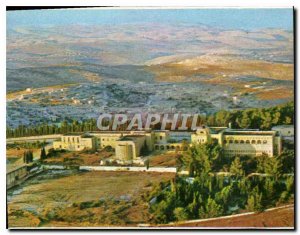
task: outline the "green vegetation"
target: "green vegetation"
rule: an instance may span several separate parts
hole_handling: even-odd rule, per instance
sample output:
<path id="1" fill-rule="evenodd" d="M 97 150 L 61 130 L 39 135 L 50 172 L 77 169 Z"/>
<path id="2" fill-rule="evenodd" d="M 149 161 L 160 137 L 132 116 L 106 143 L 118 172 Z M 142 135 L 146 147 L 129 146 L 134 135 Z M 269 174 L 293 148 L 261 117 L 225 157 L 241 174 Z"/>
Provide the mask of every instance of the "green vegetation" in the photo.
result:
<path id="1" fill-rule="evenodd" d="M 206 124 L 210 126 L 227 126 L 230 122 L 233 128 L 256 128 L 264 130 L 268 130 L 273 126 L 285 124 L 293 124 L 294 114 L 294 102 L 287 102 L 289 103 L 268 108 L 257 108 L 233 111 L 228 111 L 222 110 L 214 114 L 207 117 L 202 117 L 198 119 L 198 125 Z M 90 119 L 80 122 L 76 120 L 66 120 L 59 124 L 47 124 L 47 123 L 33 127 L 21 125 L 14 129 L 8 127 L 6 130 L 6 134 L 7 138 L 30 136 L 54 134 L 63 134 L 71 132 L 80 132 L 97 131 L 97 123 L 95 119 Z M 125 130 L 129 123 L 129 122 L 118 127 L 118 130 Z M 191 127 L 192 120 L 189 119 L 187 123 L 187 127 Z M 160 129 L 160 123 L 159 123 L 152 127 L 155 129 Z M 167 128 L 171 126 L 167 124 Z M 103 124 L 107 125 L 108 123 Z M 179 125 L 181 125 L 179 121 Z"/>
<path id="2" fill-rule="evenodd" d="M 150 205 L 150 211 L 153 215 L 154 222 L 159 223 L 167 223 L 173 221 L 178 221 L 192 219 L 211 218 L 236 213 L 242 210 L 253 211 L 261 211 L 266 208 L 275 206 L 281 203 L 286 202 L 294 197 L 294 178 L 291 176 L 287 178 L 282 177 L 277 181 L 274 176 L 266 177 L 257 176 L 253 177 L 244 177 L 246 176 L 232 177 L 214 176 L 206 173 L 203 173 L 194 178 L 179 177 L 174 181 L 162 183 L 156 187 L 148 197 L 149 201 L 155 197 L 156 201 Z"/>
<path id="3" fill-rule="evenodd" d="M 256 129 L 267 130 L 274 126 L 278 125 L 287 124 L 293 124 L 294 116 L 294 102 L 289 102 L 285 104 L 267 108 L 255 108 L 235 111 L 231 112 L 231 111 L 222 110 L 210 116 L 206 119 L 206 123 L 210 126 L 228 126 L 229 123 L 231 123 L 233 128 L 252 128 Z"/>
<path id="4" fill-rule="evenodd" d="M 44 142 L 37 141 L 35 142 L 30 142 L 14 143 L 10 144 L 8 143 L 6 144 L 6 148 L 9 149 L 33 149 L 40 148 L 44 146 L 45 146 L 46 143 Z"/>
<path id="5" fill-rule="evenodd" d="M 21 125 L 17 128 L 13 129 L 9 128 L 6 129 L 6 134 L 7 138 L 11 138 L 29 136 L 43 135 L 54 134 L 63 134 L 71 132 L 79 132 L 96 131 L 97 129 L 96 120 L 94 119 L 89 119 L 82 122 L 80 122 L 72 120 L 67 121 L 67 120 L 63 121 L 60 125 L 54 124 L 47 124 L 47 123 L 33 127 L 29 127 L 22 125 Z"/>
<path id="6" fill-rule="evenodd" d="M 275 206 L 281 203 L 285 203 L 294 197 L 294 175 L 288 175 L 294 172 L 294 150 L 286 150 L 279 156 L 273 157 L 269 157 L 265 155 L 254 157 L 247 156 L 235 157 L 224 157 L 221 149 L 217 143 L 210 142 L 205 144 L 194 144 L 179 160 L 181 165 L 181 169 L 185 169 L 189 171 L 189 176 L 194 178 L 178 177 L 174 181 L 161 183 L 147 196 L 150 203 L 150 211 L 153 215 L 154 222 L 159 223 L 167 223 L 173 221 L 178 221 L 191 219 L 208 218 L 217 217 L 223 215 L 228 215 L 242 210 L 253 211 L 261 211 L 266 208 Z M 229 177 L 213 173 L 224 171 L 229 172 Z"/>
<path id="7" fill-rule="evenodd" d="M 294 150 L 288 149 L 284 150 L 281 155 L 273 157 L 268 157 L 267 155 L 257 156 L 246 156 L 234 157 L 224 156 L 222 148 L 216 143 L 212 142 L 210 142 L 203 144 L 193 144 L 178 160 L 180 165 L 180 169 L 189 171 L 189 177 L 198 176 L 203 173 L 224 172 L 229 172 L 233 175 L 238 176 L 248 175 L 252 173 L 260 173 L 273 175 L 277 178 L 284 174 L 294 173 Z"/>
<path id="8" fill-rule="evenodd" d="M 41 152 L 40 159 L 43 160 L 47 158 L 46 152 L 44 146 L 41 150 Z"/>
<path id="9" fill-rule="evenodd" d="M 30 150 L 26 151 L 25 151 L 23 155 L 23 162 L 27 164 L 33 162 L 33 152 Z"/>

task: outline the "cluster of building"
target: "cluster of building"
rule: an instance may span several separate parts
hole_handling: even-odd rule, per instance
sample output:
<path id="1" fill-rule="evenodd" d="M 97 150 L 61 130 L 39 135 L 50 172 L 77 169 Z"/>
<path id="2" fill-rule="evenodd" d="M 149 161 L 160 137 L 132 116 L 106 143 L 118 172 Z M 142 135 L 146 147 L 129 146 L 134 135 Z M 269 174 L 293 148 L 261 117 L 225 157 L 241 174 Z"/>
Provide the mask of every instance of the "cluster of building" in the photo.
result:
<path id="1" fill-rule="evenodd" d="M 59 141 L 54 141 L 53 145 L 54 149 L 62 149 L 72 151 L 81 151 L 86 149 L 97 150 L 110 147 L 115 150 L 115 159 L 126 162 L 131 162 L 140 158 L 144 154 L 143 150 L 152 151 L 185 151 L 193 143 L 198 143 L 202 144 L 211 141 L 215 141 L 223 148 L 225 156 L 241 156 L 245 155 L 254 156 L 265 154 L 271 157 L 282 153 L 282 134 L 294 136 L 293 126 L 287 126 L 278 130 L 263 131 L 255 129 L 246 129 L 238 130 L 225 127 L 217 128 L 203 126 L 195 131 L 191 132 L 185 131 L 152 130 L 144 131 L 110 131 L 92 132 L 84 134 L 82 133 L 72 133 L 63 135 Z M 289 133 L 285 130 L 289 127 Z"/>

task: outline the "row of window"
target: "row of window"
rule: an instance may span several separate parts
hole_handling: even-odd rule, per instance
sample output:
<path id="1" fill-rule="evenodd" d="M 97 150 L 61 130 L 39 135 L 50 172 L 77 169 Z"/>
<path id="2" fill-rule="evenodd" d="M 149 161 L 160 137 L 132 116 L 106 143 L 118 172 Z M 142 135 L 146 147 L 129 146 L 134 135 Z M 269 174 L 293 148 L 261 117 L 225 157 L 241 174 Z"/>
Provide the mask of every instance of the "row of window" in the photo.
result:
<path id="1" fill-rule="evenodd" d="M 104 139 L 106 138 L 102 138 L 102 141 L 114 141 L 118 139 L 119 138 L 112 138 L 110 139 L 111 138 Z M 100 140 L 100 139 L 99 138 L 99 140 Z"/>
<path id="2" fill-rule="evenodd" d="M 170 145 L 172 146 L 166 145 L 167 146 L 163 145 L 159 146 L 160 145 L 156 145 L 155 148 L 157 150 L 171 150 L 169 149 L 173 150 L 177 149 L 178 150 L 187 150 L 187 147 L 186 146 L 182 147 L 181 147 L 177 145 L 178 146 Z"/>
<path id="3" fill-rule="evenodd" d="M 230 141 L 224 140 L 223 143 L 225 144 L 229 143 L 230 144 L 234 143 L 237 144 L 251 144 L 249 143 L 254 144 L 266 144 L 269 142 L 266 140 L 262 140 L 264 141 L 259 140 L 255 141 L 257 140 L 245 140 L 247 141 L 242 140 L 238 141 L 240 140 L 228 140 Z"/>
<path id="4" fill-rule="evenodd" d="M 66 138 L 67 139 L 67 143 L 68 142 L 72 142 L 70 141 L 75 142 L 75 137 L 70 138 L 72 137 L 66 137 L 64 139 L 63 137 L 63 142 L 66 142 Z M 78 144 L 79 142 L 79 137 L 76 137 L 76 140 Z"/>
<path id="5" fill-rule="evenodd" d="M 59 148 L 62 149 L 62 145 L 59 145 Z M 79 148 L 80 148 L 80 145 L 76 146 Z"/>
<path id="6" fill-rule="evenodd" d="M 161 136 L 160 135 L 159 138 L 161 141 L 163 137 Z M 158 137 L 156 136 L 155 135 L 155 140 L 158 140 Z"/>

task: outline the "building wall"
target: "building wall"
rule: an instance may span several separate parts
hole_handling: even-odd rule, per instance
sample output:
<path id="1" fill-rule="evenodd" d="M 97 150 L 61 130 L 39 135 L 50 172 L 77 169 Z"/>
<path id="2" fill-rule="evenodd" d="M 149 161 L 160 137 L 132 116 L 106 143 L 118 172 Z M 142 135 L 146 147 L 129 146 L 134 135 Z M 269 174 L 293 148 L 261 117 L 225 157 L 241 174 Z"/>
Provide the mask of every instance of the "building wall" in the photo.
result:
<path id="1" fill-rule="evenodd" d="M 284 137 L 293 137 L 294 135 L 294 126 L 292 125 L 285 125 L 281 126 L 276 126 L 271 129 L 277 131 L 281 134 L 279 135 L 282 135 Z"/>
<path id="2" fill-rule="evenodd" d="M 104 148 L 108 146 L 111 146 L 112 148 L 116 148 L 116 141 L 119 140 L 120 136 L 121 138 L 123 134 L 121 133 L 91 133 L 91 135 L 96 137 L 96 148 L 99 149 Z"/>
<path id="3" fill-rule="evenodd" d="M 181 143 L 172 143 L 160 144 L 158 143 L 154 145 L 154 149 L 160 151 L 184 151 L 183 146 L 183 144 Z"/>
<path id="4" fill-rule="evenodd" d="M 116 158 L 120 160 L 129 161 L 137 159 L 140 155 L 141 149 L 146 141 L 146 137 L 144 136 L 138 136 L 140 137 L 135 137 L 131 139 L 133 140 L 120 140 L 116 142 Z"/>
<path id="5" fill-rule="evenodd" d="M 6 183 L 7 187 L 10 187 L 16 184 L 18 180 L 22 179 L 23 178 L 27 175 L 27 167 L 25 166 L 21 166 L 23 167 L 19 167 L 19 168 L 9 172 L 6 175 Z"/>
<path id="6" fill-rule="evenodd" d="M 80 135 L 66 135 L 61 137 L 61 141 L 54 141 L 53 144 L 53 148 L 56 149 L 63 149 L 71 151 L 81 151 L 85 149 L 96 149 L 96 141 L 94 137 L 84 137 Z"/>
<path id="7" fill-rule="evenodd" d="M 194 143 L 202 144 L 206 143 L 211 139 L 210 132 L 208 128 L 200 128 L 202 129 L 198 129 L 195 133 L 191 135 L 191 142 Z"/>
<path id="8" fill-rule="evenodd" d="M 249 135 L 224 135 L 223 140 L 223 147 L 225 155 L 233 156 L 238 155 L 247 155 L 258 156 L 263 154 L 264 153 L 270 156 L 273 156 L 274 154 L 273 148 L 274 144 L 273 136 Z"/>
<path id="9" fill-rule="evenodd" d="M 154 131 L 154 143 L 157 144 L 164 144 L 168 142 L 169 140 L 169 131 Z"/>
<path id="10" fill-rule="evenodd" d="M 192 143 L 198 143 L 202 144 L 206 143 L 210 140 L 215 140 L 223 147 L 225 155 L 229 156 L 244 155 L 258 156 L 264 153 L 269 156 L 273 156 L 276 154 L 280 154 L 282 150 L 281 141 L 280 137 L 275 136 L 276 132 L 274 131 L 250 131 L 249 133 L 242 131 L 229 130 L 231 134 L 226 134 L 226 130 L 219 131 L 218 133 L 210 133 L 210 130 L 207 128 L 201 128 L 196 131 L 196 133 L 192 134 L 191 139 Z M 245 133 L 243 136 L 243 132 Z"/>
<path id="11" fill-rule="evenodd" d="M 119 141 L 121 142 L 116 145 L 116 157 L 118 160 L 129 161 L 134 160 L 132 159 L 136 158 L 136 153 L 134 143 L 131 141 Z"/>
<path id="12" fill-rule="evenodd" d="M 150 132 L 142 131 L 132 131 L 128 132 L 90 133 L 95 138 L 85 138 L 79 135 L 69 135 L 61 136 L 62 140 L 54 142 L 53 145 L 55 149 L 65 149 L 73 151 L 80 151 L 84 149 L 99 149 L 110 146 L 116 149 L 116 159 L 137 159 L 140 155 L 141 148 L 146 144 L 149 150 L 184 151 L 184 147 L 182 143 L 171 143 L 172 134 L 168 131 L 154 131 Z M 224 151 L 227 156 L 246 155 L 258 156 L 264 153 L 270 156 L 280 154 L 282 150 L 281 137 L 276 135 L 276 131 L 264 131 L 250 130 L 249 132 L 236 130 L 219 130 L 218 133 L 211 133 L 211 129 L 204 127 L 191 134 L 185 131 L 184 136 L 190 136 L 191 143 L 198 143 L 203 144 L 214 139 L 223 147 Z M 121 140 L 122 137 L 126 138 L 126 136 L 131 138 Z M 179 138 L 182 134 L 178 135 L 174 135 Z"/>

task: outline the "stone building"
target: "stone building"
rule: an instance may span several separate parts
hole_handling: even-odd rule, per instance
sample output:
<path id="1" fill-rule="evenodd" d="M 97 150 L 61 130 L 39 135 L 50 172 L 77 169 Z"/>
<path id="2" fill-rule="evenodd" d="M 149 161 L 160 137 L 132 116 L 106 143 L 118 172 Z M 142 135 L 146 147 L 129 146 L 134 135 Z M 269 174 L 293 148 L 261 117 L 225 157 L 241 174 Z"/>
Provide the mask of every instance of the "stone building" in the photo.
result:
<path id="1" fill-rule="evenodd" d="M 71 134 L 66 134 L 62 136 L 60 141 L 54 141 L 53 144 L 53 148 L 56 149 L 62 149 L 72 151 L 81 151 L 85 149 L 90 149 L 95 150 L 96 148 L 96 138 L 93 136 L 85 134 L 79 133 L 69 133 Z"/>
<path id="2" fill-rule="evenodd" d="M 268 156 L 272 156 L 280 154 L 282 152 L 281 137 L 278 132 L 274 131 L 264 131 L 248 129 L 242 129 L 238 130 L 227 128 L 212 128 L 204 127 L 197 130 L 191 137 L 192 142 L 201 143 L 205 143 L 208 141 L 216 141 L 223 148 L 225 155 L 230 156 L 241 156 L 245 155 L 252 156 L 258 156 L 263 154 L 267 154 Z"/>
<path id="3" fill-rule="evenodd" d="M 145 146 L 150 151 L 156 150 L 159 151 L 185 151 L 191 143 L 196 143 L 203 144 L 212 141 L 216 141 L 224 150 L 225 155 L 230 156 L 240 156 L 244 155 L 257 156 L 264 154 L 271 156 L 280 154 L 282 150 L 280 134 L 274 130 L 270 131 L 250 130 L 236 130 L 225 127 L 211 128 L 203 126 L 194 132 L 180 131 L 160 131 L 155 130 L 151 131 L 121 131 L 115 132 L 111 131 L 91 132 L 87 134 L 74 133 L 63 135 L 60 141 L 55 141 L 53 145 L 55 149 L 64 149 L 72 151 L 80 151 L 86 149 L 101 149 L 109 146 L 115 149 L 116 159 L 123 161 L 132 161 L 141 157 L 141 149 Z"/>
<path id="4" fill-rule="evenodd" d="M 271 129 L 274 131 L 276 131 L 282 136 L 283 140 L 291 142 L 294 142 L 294 125 L 278 125 L 280 126 L 276 126 Z"/>
<path id="5" fill-rule="evenodd" d="M 116 157 L 118 160 L 127 161 L 131 161 L 136 159 L 140 156 L 141 152 L 141 150 L 146 144 L 146 136 L 144 135 L 128 135 L 121 138 L 117 141 L 116 142 Z"/>

